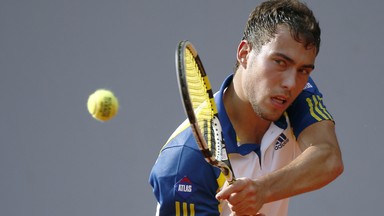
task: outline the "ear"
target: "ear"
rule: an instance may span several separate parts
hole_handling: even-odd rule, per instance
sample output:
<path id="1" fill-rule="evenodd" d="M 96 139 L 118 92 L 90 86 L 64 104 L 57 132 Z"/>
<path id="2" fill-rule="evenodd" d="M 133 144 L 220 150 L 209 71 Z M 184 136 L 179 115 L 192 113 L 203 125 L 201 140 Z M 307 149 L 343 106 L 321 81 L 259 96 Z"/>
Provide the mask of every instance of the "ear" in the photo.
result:
<path id="1" fill-rule="evenodd" d="M 247 59 L 248 55 L 250 52 L 251 48 L 246 40 L 242 40 L 239 45 L 237 51 L 237 60 L 239 64 L 239 66 L 246 68 L 247 64 Z"/>

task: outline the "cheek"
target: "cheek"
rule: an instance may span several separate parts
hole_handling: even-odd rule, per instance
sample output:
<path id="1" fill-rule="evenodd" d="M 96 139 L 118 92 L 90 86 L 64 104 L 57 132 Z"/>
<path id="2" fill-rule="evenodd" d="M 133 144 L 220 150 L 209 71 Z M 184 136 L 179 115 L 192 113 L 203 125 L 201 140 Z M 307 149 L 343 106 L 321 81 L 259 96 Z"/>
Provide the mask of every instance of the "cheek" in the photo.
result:
<path id="1" fill-rule="evenodd" d="M 245 94 L 250 102 L 255 102 L 262 99 L 264 96 L 269 90 L 269 85 L 268 80 L 264 79 L 263 77 L 257 76 L 248 76 L 244 81 L 243 83 Z"/>
<path id="2" fill-rule="evenodd" d="M 251 61 L 253 62 L 249 62 L 249 64 L 245 73 L 243 77 L 243 86 L 245 94 L 247 97 L 249 101 L 251 101 L 256 102 L 257 100 L 262 98 L 264 94 L 268 91 L 271 83 L 271 77 L 267 77 L 269 76 L 268 69 L 267 65 L 261 64 L 257 64 L 257 61 Z"/>
<path id="3" fill-rule="evenodd" d="M 248 99 L 254 96 L 252 96 L 253 88 L 254 88 L 252 83 L 249 78 L 250 77 L 246 77 L 243 82 L 243 90 L 245 95 Z"/>
<path id="4" fill-rule="evenodd" d="M 243 82 L 243 88 L 244 94 L 246 98 L 247 101 L 254 101 L 256 96 L 255 91 L 257 91 L 255 84 L 256 85 L 254 77 L 250 76 L 245 76 Z"/>

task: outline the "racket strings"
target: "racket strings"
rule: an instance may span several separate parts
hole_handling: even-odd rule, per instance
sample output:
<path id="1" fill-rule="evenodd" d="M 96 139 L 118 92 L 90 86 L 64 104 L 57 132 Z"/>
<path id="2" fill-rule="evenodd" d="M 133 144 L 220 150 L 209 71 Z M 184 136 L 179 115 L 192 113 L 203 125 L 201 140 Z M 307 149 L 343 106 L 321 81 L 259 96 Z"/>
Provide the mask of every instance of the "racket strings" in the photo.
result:
<path id="1" fill-rule="evenodd" d="M 225 146 L 225 143 L 221 126 L 219 119 L 218 113 L 209 80 L 198 55 L 192 44 L 187 41 L 181 41 L 178 46 L 176 53 L 177 54 L 176 58 L 177 72 L 179 80 L 179 86 L 183 101 L 185 110 L 191 125 L 192 131 L 201 152 L 207 162 L 216 167 L 219 168 L 227 180 L 230 184 L 235 181 L 235 180 Z"/>
<path id="2" fill-rule="evenodd" d="M 189 94 L 190 100 L 196 116 L 199 127 L 207 143 L 209 149 L 216 159 L 218 159 L 216 156 L 216 143 L 214 131 L 212 123 L 214 117 L 215 111 L 213 108 L 211 100 L 213 100 L 207 92 L 207 89 L 210 89 L 210 86 L 207 86 L 204 79 L 201 75 L 199 67 L 195 59 L 195 57 L 190 50 L 186 49 L 185 52 L 185 61 L 186 75 Z"/>

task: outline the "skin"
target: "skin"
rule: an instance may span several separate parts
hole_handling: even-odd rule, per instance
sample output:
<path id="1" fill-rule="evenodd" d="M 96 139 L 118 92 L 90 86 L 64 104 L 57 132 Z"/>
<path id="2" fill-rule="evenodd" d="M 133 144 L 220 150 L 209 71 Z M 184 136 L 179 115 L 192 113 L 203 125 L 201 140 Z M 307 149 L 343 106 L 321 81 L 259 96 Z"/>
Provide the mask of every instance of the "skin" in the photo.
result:
<path id="1" fill-rule="evenodd" d="M 238 48 L 237 57 L 240 65 L 235 74 L 233 82 L 224 93 L 224 105 L 241 143 L 259 143 L 270 124 L 278 119 L 301 92 L 308 80 L 310 74 L 314 68 L 316 53 L 316 47 L 306 47 L 292 38 L 288 28 L 284 26 L 279 26 L 275 37 L 258 51 L 253 50 L 247 41 L 241 41 Z M 257 213 L 264 203 L 271 202 L 321 188 L 333 180 L 343 172 L 343 167 L 340 150 L 335 132 L 334 123 L 330 121 L 321 121 L 310 126 L 303 130 L 297 140 L 302 151 L 301 155 L 284 167 L 268 174 L 258 179 L 240 178 L 233 184 L 225 187 L 215 196 L 219 200 L 227 200 L 232 210 L 234 215 L 262 215 Z"/>

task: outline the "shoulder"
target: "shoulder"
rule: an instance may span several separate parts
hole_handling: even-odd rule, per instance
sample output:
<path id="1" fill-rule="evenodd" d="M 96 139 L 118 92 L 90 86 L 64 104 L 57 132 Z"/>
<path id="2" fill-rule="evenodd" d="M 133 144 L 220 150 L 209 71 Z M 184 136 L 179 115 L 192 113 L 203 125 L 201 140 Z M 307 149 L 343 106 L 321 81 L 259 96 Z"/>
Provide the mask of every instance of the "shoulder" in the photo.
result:
<path id="1" fill-rule="evenodd" d="M 166 152 L 173 151 L 177 151 L 177 149 L 188 148 L 198 151 L 199 150 L 193 135 L 192 130 L 188 121 L 189 120 L 186 120 L 175 130 L 169 138 L 168 140 L 161 150 L 161 153 Z"/>
<path id="2" fill-rule="evenodd" d="M 194 173 L 198 169 L 203 167 L 201 166 L 207 164 L 204 159 L 197 145 L 191 129 L 192 128 L 188 127 L 183 128 L 183 123 L 171 136 L 167 142 L 162 148 L 158 157 L 155 164 L 152 169 L 151 174 L 152 175 L 157 178 L 167 176 L 181 176 L 188 175 L 188 173 Z"/>
<path id="3" fill-rule="evenodd" d="M 216 180 L 221 171 L 209 165 L 205 160 L 197 145 L 190 127 L 187 127 L 182 130 L 176 130 L 161 151 L 150 173 L 149 181 L 153 189 L 153 191 L 160 205 L 159 210 L 161 215 L 177 215 L 174 208 L 181 203 L 191 203 L 194 207 L 193 211 L 197 213 L 208 212 L 212 212 L 213 215 L 217 214 L 217 208 L 218 202 L 215 196 L 218 186 Z M 183 211 L 187 211 L 186 207 L 183 207 Z"/>
<path id="4" fill-rule="evenodd" d="M 287 112 L 289 116 L 296 138 L 301 132 L 303 130 L 310 125 L 314 123 L 319 122 L 323 120 L 332 120 L 333 122 L 333 118 L 328 111 L 324 102 L 323 96 L 319 89 L 311 77 L 310 77 L 306 85 L 303 90 L 288 109 Z"/>

